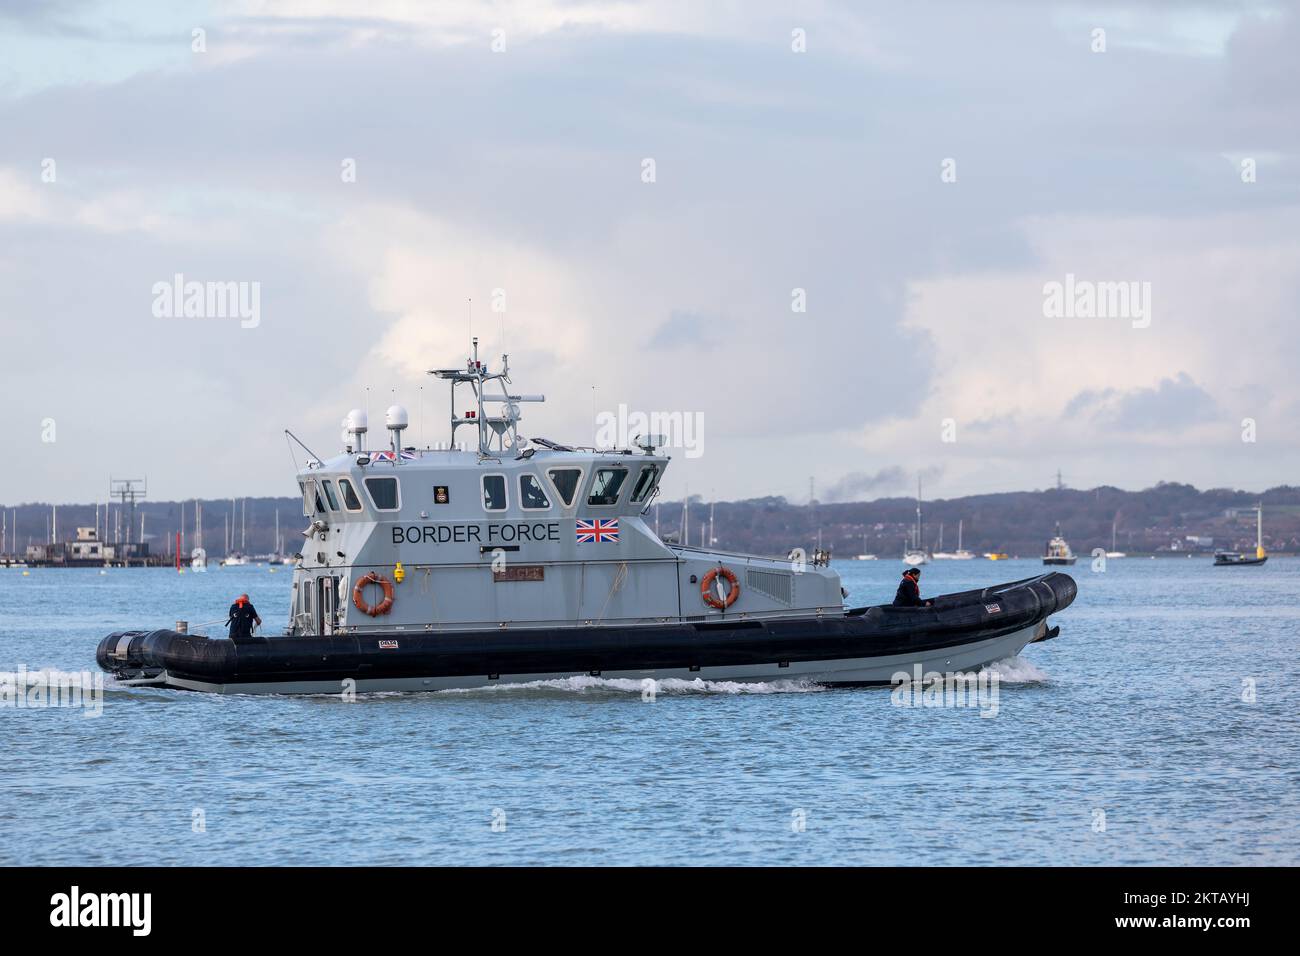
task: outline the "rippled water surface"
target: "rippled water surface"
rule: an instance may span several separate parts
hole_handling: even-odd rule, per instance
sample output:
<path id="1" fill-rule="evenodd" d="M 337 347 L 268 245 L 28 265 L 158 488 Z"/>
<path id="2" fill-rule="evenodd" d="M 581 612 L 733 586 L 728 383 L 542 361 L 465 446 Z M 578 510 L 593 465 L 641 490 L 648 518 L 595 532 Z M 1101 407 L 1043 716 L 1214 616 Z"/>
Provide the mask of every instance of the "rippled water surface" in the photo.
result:
<path id="1" fill-rule="evenodd" d="M 825 690 L 798 684 L 741 686 L 663 681 L 652 703 L 643 700 L 641 684 L 589 678 L 518 688 L 359 698 L 224 697 L 108 686 L 99 717 L 68 709 L 0 708 L 5 780 L 0 792 L 0 862 L 83 864 L 620 863 L 969 864 L 1300 864 L 1300 627 L 1300 559 L 1275 558 L 1262 568 L 1215 569 L 1199 559 L 1114 559 L 1104 574 L 1078 564 L 1079 599 L 1056 619 L 1062 636 L 995 667 L 1000 679 L 996 717 L 982 717 L 979 709 L 894 707 L 889 689 Z M 290 573 L 253 566 L 179 575 L 169 570 L 0 570 L 0 669 L 91 669 L 98 640 L 112 629 L 218 619 L 236 593 L 248 591 L 271 629 L 286 623 Z M 1035 561 L 933 563 L 922 577 L 925 594 L 961 590 L 1041 572 Z M 837 562 L 855 605 L 892 598 L 899 563 Z"/>

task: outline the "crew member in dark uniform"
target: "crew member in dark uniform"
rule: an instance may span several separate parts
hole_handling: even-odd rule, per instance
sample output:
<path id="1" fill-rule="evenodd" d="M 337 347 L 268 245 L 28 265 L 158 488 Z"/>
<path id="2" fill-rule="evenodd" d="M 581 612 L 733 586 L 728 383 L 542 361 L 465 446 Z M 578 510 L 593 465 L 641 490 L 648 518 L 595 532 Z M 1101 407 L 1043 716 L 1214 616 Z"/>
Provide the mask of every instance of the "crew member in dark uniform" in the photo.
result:
<path id="1" fill-rule="evenodd" d="M 933 605 L 933 601 L 920 599 L 919 584 L 920 568 L 911 567 L 904 571 L 893 602 L 893 607 L 929 607 Z"/>
<path id="2" fill-rule="evenodd" d="M 232 640 L 250 639 L 254 623 L 260 627 L 262 620 L 251 603 L 247 594 L 241 594 L 230 607 L 228 621 L 229 635 Z"/>

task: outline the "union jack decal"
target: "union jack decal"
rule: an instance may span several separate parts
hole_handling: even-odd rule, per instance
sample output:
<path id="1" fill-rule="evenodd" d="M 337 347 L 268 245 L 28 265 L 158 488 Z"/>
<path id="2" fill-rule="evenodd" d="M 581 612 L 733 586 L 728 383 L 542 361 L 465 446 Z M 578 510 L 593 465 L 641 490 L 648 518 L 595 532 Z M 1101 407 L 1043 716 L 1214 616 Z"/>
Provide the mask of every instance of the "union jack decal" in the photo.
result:
<path id="1" fill-rule="evenodd" d="M 619 538 L 618 519 L 576 519 L 575 533 L 577 543 L 600 543 L 606 541 L 618 542 Z"/>

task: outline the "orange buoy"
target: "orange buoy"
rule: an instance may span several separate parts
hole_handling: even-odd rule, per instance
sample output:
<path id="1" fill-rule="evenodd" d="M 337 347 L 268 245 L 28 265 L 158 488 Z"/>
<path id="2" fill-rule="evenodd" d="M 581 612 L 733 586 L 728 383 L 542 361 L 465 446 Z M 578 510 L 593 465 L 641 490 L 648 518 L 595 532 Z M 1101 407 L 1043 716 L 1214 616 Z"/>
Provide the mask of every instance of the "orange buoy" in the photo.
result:
<path id="1" fill-rule="evenodd" d="M 703 578 L 701 582 L 701 595 L 705 604 L 716 609 L 723 610 L 733 605 L 740 595 L 740 588 L 737 577 L 730 569 L 721 566 L 709 571 Z M 728 582 L 729 587 L 725 597 L 719 597 L 713 586 L 719 576 Z"/>
<path id="2" fill-rule="evenodd" d="M 394 603 L 394 591 L 393 584 L 390 580 L 376 572 L 370 572 L 358 580 L 354 586 L 352 594 L 354 606 L 359 610 L 370 616 L 375 617 L 389 613 Z M 383 589 L 384 597 L 378 603 L 371 605 L 365 600 L 364 591 L 365 587 L 371 584 L 377 584 Z"/>

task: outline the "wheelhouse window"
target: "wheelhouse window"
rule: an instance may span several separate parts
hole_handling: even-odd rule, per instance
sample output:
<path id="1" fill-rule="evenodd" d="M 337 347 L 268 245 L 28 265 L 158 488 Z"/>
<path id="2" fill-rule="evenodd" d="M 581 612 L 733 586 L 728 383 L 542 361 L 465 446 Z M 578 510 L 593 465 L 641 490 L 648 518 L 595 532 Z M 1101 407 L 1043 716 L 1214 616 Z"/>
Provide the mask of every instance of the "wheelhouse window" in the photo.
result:
<path id="1" fill-rule="evenodd" d="M 331 480 L 323 480 L 322 485 L 329 507 L 330 511 L 335 512 L 340 511 Z"/>
<path id="2" fill-rule="evenodd" d="M 309 479 L 304 483 L 299 483 L 303 490 L 303 515 L 309 517 L 316 514 L 325 514 L 326 510 L 317 482 L 313 479 Z"/>
<path id="3" fill-rule="evenodd" d="M 658 465 L 650 464 L 644 466 L 641 470 L 634 486 L 630 501 L 634 503 L 644 501 L 651 493 L 655 485 L 660 470 Z"/>
<path id="4" fill-rule="evenodd" d="M 355 491 L 351 482 L 347 479 L 340 478 L 339 481 L 339 488 L 343 498 L 344 505 L 348 511 L 362 511 L 362 505 Z"/>
<path id="5" fill-rule="evenodd" d="M 550 469 L 547 474 L 558 495 L 566 507 L 572 505 L 581 479 L 582 473 L 581 469 L 573 468 Z"/>
<path id="6" fill-rule="evenodd" d="M 611 506 L 617 503 L 621 489 L 628 475 L 628 470 L 624 468 L 602 468 L 597 471 L 589 492 L 588 501 L 589 506 Z"/>
<path id="7" fill-rule="evenodd" d="M 522 473 L 519 478 L 521 507 L 526 510 L 541 510 L 550 508 L 550 502 L 540 482 L 536 476 L 530 473 Z"/>
<path id="8" fill-rule="evenodd" d="M 483 505 L 485 510 L 492 511 L 504 510 L 508 507 L 505 475 L 484 475 L 482 479 Z"/>
<path id="9" fill-rule="evenodd" d="M 376 509 L 382 511 L 391 511 L 399 509 L 399 501 L 398 480 L 394 477 L 366 477 L 365 482 L 367 491 Z"/>

